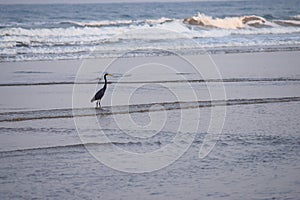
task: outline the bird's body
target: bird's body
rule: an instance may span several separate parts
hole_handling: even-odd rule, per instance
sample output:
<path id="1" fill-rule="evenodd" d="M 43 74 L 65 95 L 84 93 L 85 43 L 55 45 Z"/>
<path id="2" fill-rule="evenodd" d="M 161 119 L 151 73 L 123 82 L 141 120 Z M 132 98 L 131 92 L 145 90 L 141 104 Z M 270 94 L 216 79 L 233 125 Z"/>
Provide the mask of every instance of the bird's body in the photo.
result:
<path id="1" fill-rule="evenodd" d="M 105 93 L 107 86 L 107 81 L 106 76 L 112 76 L 111 74 L 107 74 L 107 72 L 104 76 L 105 83 L 104 84 L 103 88 L 99 90 L 91 100 L 91 102 L 97 101 L 96 102 L 96 108 L 100 107 L 101 109 L 101 106 L 100 102 Z"/>

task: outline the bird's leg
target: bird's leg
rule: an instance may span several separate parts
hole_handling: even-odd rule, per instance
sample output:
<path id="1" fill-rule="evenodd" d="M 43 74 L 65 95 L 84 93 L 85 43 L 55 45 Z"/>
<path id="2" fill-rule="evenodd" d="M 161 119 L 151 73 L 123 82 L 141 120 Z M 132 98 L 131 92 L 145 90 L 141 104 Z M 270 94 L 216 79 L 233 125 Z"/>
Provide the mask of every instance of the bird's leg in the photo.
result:
<path id="1" fill-rule="evenodd" d="M 99 99 L 96 104 L 97 106 L 95 107 L 101 109 L 101 104 Z"/>

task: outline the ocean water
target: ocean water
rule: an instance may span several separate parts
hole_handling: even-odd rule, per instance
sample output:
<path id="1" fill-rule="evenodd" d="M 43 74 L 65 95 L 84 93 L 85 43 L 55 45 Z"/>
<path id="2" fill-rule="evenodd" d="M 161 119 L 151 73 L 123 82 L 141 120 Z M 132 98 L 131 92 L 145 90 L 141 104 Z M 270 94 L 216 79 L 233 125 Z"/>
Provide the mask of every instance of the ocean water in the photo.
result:
<path id="1" fill-rule="evenodd" d="M 263 0 L 261 1 L 235 1 L 213 2 L 151 3 L 118 3 L 67 5 L 0 5 L 0 61 L 56 60 L 61 59 L 77 59 L 101 57 L 114 57 L 121 56 L 125 53 L 129 56 L 147 56 L 153 54 L 147 49 L 159 49 L 171 51 L 182 54 L 200 54 L 203 49 L 211 53 L 218 53 L 295 50 L 299 50 L 300 40 L 300 2 L 296 0 Z"/>

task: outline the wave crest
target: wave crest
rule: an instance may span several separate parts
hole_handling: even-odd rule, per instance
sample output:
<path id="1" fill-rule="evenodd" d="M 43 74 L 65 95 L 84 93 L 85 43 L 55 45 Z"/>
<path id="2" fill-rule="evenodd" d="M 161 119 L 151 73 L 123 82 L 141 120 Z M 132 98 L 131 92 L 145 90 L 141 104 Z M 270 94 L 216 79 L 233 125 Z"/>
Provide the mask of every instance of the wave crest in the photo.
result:
<path id="1" fill-rule="evenodd" d="M 171 22 L 174 20 L 169 18 L 163 17 L 159 19 L 149 19 L 145 20 L 145 23 L 150 24 L 161 24 L 169 22 Z"/>
<path id="2" fill-rule="evenodd" d="M 300 15 L 296 15 L 291 18 L 295 20 L 300 20 Z"/>
<path id="3" fill-rule="evenodd" d="M 300 18 L 299 20 L 274 20 L 274 24 L 275 23 L 281 26 L 300 26 L 300 20 L 299 22 Z"/>
<path id="4" fill-rule="evenodd" d="M 81 21 L 64 21 L 59 24 L 65 24 L 73 26 L 86 27 L 97 27 L 116 26 L 126 26 L 134 24 L 148 24 L 150 25 L 161 24 L 174 21 L 173 20 L 173 19 L 162 17 L 163 18 L 155 19 L 137 20 L 136 21 L 132 20 L 115 20 L 111 21 L 107 20 L 101 21 L 80 22 Z"/>
<path id="5" fill-rule="evenodd" d="M 216 18 L 211 17 L 204 14 L 198 13 L 198 15 L 187 18 L 183 20 L 184 23 L 192 25 L 196 25 L 211 28 L 236 29 L 241 28 L 243 28 L 247 26 L 252 26 L 264 24 L 266 23 L 266 19 L 262 17 L 254 15 L 248 16 L 236 17 Z"/>
<path id="6" fill-rule="evenodd" d="M 131 20 L 118 20 L 114 21 L 97 21 L 87 22 L 83 22 L 71 21 L 61 22 L 61 24 L 69 24 L 82 27 L 95 27 L 110 26 L 114 26 L 129 25 L 133 23 L 133 21 Z"/>

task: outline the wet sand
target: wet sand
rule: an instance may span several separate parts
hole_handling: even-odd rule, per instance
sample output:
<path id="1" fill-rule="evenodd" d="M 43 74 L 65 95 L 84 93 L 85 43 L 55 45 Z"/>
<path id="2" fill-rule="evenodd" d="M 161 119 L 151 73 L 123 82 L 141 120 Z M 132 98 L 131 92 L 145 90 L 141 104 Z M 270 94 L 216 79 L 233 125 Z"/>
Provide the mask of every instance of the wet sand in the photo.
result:
<path id="1" fill-rule="evenodd" d="M 176 60 L 174 61 L 173 57 L 127 58 L 119 60 L 116 65 L 107 69 L 107 66 L 116 59 L 105 59 L 78 61 L 80 60 L 70 61 L 66 60 L 62 61 L 13 62 L 7 63 L 1 63 L 2 72 L 0 76 L 0 91 L 2 95 L 0 109 L 3 112 L 27 110 L 40 110 L 72 107 L 72 93 L 76 75 L 80 66 L 84 66 L 86 75 L 77 83 L 84 84 L 82 94 L 84 98 L 90 99 L 94 93 L 99 79 L 104 71 L 108 71 L 116 76 L 109 79 L 109 88 L 107 91 L 107 98 L 102 99 L 103 105 L 111 105 L 110 96 L 116 85 L 125 89 L 121 91 L 125 95 L 129 87 L 136 87 L 139 83 L 159 84 L 161 83 L 174 84 L 179 86 L 185 84 L 185 81 L 189 81 L 201 100 L 210 100 L 209 94 L 205 90 L 206 84 L 215 85 L 220 83 L 225 85 L 226 93 L 228 99 L 238 98 L 283 97 L 297 96 L 297 91 L 299 91 L 299 60 L 300 52 L 275 52 L 271 53 L 230 54 L 226 55 L 222 54 L 212 55 L 212 59 L 215 63 L 220 72 L 222 80 L 214 77 L 201 77 L 193 71 L 190 66 L 176 66 Z M 165 63 L 173 67 L 181 68 L 180 72 L 185 73 L 186 80 L 182 81 L 181 74 L 160 74 L 159 72 L 147 73 L 141 75 L 130 77 L 124 81 L 120 81 L 122 74 L 127 70 L 127 66 L 133 66 L 148 62 Z M 156 95 L 155 91 L 146 98 L 136 98 L 136 103 L 152 103 L 168 101 L 168 95 L 161 97 L 164 93 Z M 184 56 L 187 60 L 205 69 L 206 62 L 209 62 L 206 57 L 196 56 Z M 94 107 L 88 100 L 82 107 Z M 209 63 L 207 68 L 211 67 L 211 63 Z M 142 96 L 144 91 L 140 91 Z M 100 80 L 101 84 L 104 80 Z"/>

